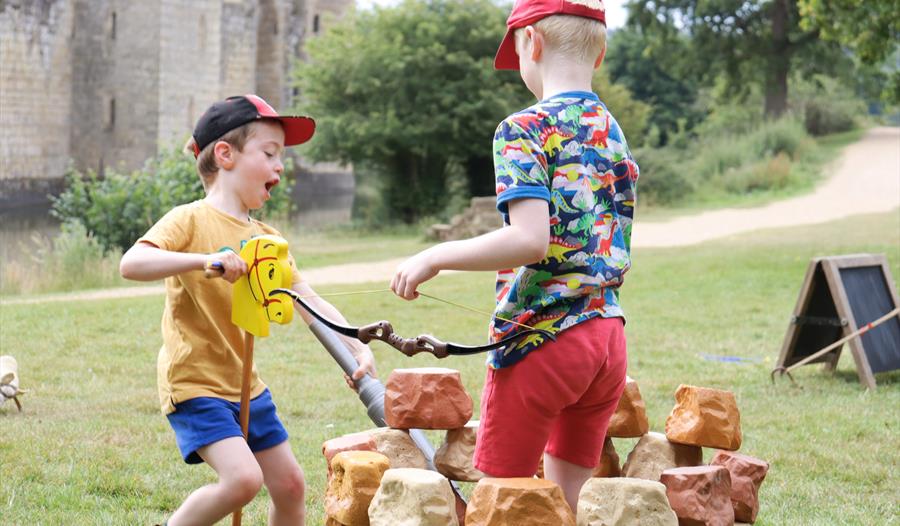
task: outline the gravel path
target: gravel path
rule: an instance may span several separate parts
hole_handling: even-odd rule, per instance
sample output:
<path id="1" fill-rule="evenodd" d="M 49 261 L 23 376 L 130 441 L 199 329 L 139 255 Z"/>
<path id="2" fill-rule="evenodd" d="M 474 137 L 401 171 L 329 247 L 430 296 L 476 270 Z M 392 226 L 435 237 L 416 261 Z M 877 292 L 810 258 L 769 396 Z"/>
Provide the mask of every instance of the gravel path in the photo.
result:
<path id="1" fill-rule="evenodd" d="M 640 222 L 640 215 L 633 228 L 633 247 L 663 247 L 686 246 L 724 237 L 756 230 L 827 222 L 862 213 L 888 212 L 900 208 L 900 128 L 881 127 L 868 130 L 861 140 L 845 148 L 840 158 L 828 167 L 834 173 L 809 194 L 752 208 L 722 209 L 677 218 L 663 222 Z M 313 286 L 378 282 L 388 282 L 404 257 L 385 261 L 348 264 L 304 270 L 303 275 Z M 163 294 L 162 285 L 153 285 L 40 296 L 0 301 L 4 305 L 119 298 Z"/>

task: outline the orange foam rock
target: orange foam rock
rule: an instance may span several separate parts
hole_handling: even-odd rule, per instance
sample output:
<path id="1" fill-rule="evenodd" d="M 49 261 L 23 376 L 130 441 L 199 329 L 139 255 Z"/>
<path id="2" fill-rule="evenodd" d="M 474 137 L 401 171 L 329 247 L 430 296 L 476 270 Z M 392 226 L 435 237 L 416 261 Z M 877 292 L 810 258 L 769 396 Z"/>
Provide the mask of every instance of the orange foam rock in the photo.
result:
<path id="1" fill-rule="evenodd" d="M 769 468 L 769 464 L 765 461 L 737 453 L 719 450 L 713 457 L 709 465 L 724 466 L 729 472 L 731 480 L 731 492 L 730 496 L 735 515 L 735 520 L 743 522 L 754 523 L 759 509 L 758 492 Z"/>
<path id="2" fill-rule="evenodd" d="M 466 526 L 575 526 L 575 516 L 566 502 L 562 491 L 559 486 L 549 480 L 532 478 L 492 478 L 488 477 L 480 480 L 472 494 L 467 510 L 465 520 Z"/>
<path id="3" fill-rule="evenodd" d="M 649 431 L 649 424 L 644 403 L 637 382 L 626 376 L 626 384 L 616 410 L 611 419 L 607 433 L 609 437 L 626 438 L 641 437 Z"/>
<path id="4" fill-rule="evenodd" d="M 384 408 L 386 422 L 391 428 L 402 429 L 441 429 L 446 430 L 464 427 L 473 414 L 473 401 L 463 387 L 458 371 L 445 368 L 414 368 L 412 369 L 395 369 L 387 378 Z"/>
<path id="5" fill-rule="evenodd" d="M 676 404 L 666 421 L 665 432 L 669 441 L 678 443 L 733 451 L 740 448 L 742 437 L 740 423 L 740 416 L 733 393 L 726 391 L 680 384 L 675 394 Z"/>
<path id="6" fill-rule="evenodd" d="M 368 508 L 379 487 L 383 474 L 389 467 L 388 458 L 380 453 L 368 451 L 346 451 L 336 454 L 331 462 L 332 473 L 326 490 L 325 501 L 325 510 L 327 516 L 346 526 L 369 526 Z"/>
<path id="7" fill-rule="evenodd" d="M 325 441 L 322 446 L 322 451 L 328 467 L 328 474 L 331 475 L 331 462 L 334 456 L 341 452 L 348 451 L 375 451 L 377 450 L 375 441 L 372 436 L 366 433 L 355 433 L 345 435 Z"/>
<path id="8" fill-rule="evenodd" d="M 660 480 L 666 487 L 666 494 L 670 504 L 682 526 L 731 526 L 735 523 L 734 511 L 730 501 L 731 485 L 729 471 L 721 466 L 697 466 L 695 467 L 673 468 L 662 473 Z"/>

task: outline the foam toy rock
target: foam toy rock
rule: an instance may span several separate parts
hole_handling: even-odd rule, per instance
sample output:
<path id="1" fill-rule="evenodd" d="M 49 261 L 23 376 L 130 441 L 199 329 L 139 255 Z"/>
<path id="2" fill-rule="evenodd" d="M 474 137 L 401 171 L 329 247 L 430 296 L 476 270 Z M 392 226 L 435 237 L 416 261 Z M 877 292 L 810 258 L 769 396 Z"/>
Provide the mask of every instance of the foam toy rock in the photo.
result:
<path id="1" fill-rule="evenodd" d="M 433 471 L 410 468 L 388 469 L 382 478 L 381 483 L 368 508 L 368 513 L 371 526 L 457 526 L 459 522 L 456 511 L 455 498 L 449 482 L 443 475 Z"/>
<path id="2" fill-rule="evenodd" d="M 620 460 L 611 438 L 608 435 L 605 439 L 601 457 L 597 467 L 593 470 L 592 477 L 619 477 L 623 474 L 620 465 Z"/>
<path id="3" fill-rule="evenodd" d="M 368 451 L 346 451 L 337 454 L 331 461 L 332 475 L 328 483 L 325 498 L 325 513 L 344 526 L 369 526 L 368 507 L 378 488 L 383 474 L 388 468 L 388 458 L 380 453 Z"/>
<path id="4" fill-rule="evenodd" d="M 375 450 L 389 458 L 391 468 L 410 468 L 427 469 L 428 463 L 423 453 L 419 450 L 406 430 L 383 428 L 375 428 L 362 432 L 372 437 L 375 443 Z"/>
<path id="5" fill-rule="evenodd" d="M 438 471 L 451 480 L 470 482 L 476 482 L 484 477 L 483 473 L 474 467 L 472 460 L 475 448 L 477 432 L 479 421 L 471 421 L 461 428 L 446 431 L 444 442 L 435 453 L 434 463 Z"/>
<path id="6" fill-rule="evenodd" d="M 665 486 L 669 503 L 677 516 L 681 525 L 714 526 L 731 526 L 735 523 L 734 511 L 730 501 L 731 487 L 729 471 L 722 466 L 697 466 L 695 467 L 674 468 L 664 471 L 660 480 Z"/>
<path id="7" fill-rule="evenodd" d="M 334 456 L 343 451 L 376 451 L 376 444 L 374 439 L 370 434 L 364 433 L 354 433 L 345 435 L 325 441 L 322 446 L 322 450 L 328 467 L 328 474 L 331 475 L 331 462 Z"/>
<path id="8" fill-rule="evenodd" d="M 702 464 L 702 448 L 695 446 L 672 443 L 661 433 L 649 432 L 640 439 L 629 454 L 623 467 L 623 473 L 625 477 L 638 478 L 655 481 L 659 481 L 661 473 L 665 470 L 677 467 L 696 466 Z"/>
<path id="9" fill-rule="evenodd" d="M 531 478 L 496 478 L 486 477 L 479 481 L 469 502 L 465 519 L 466 526 L 575 526 L 575 516 L 565 500 L 562 489 L 550 480 Z"/>
<path id="10" fill-rule="evenodd" d="M 736 450 L 740 448 L 742 437 L 740 423 L 740 416 L 733 393 L 726 391 L 680 384 L 675 394 L 676 404 L 666 421 L 665 429 L 666 435 L 670 441 L 684 444 L 728 450 Z"/>
<path id="11" fill-rule="evenodd" d="M 458 370 L 430 367 L 428 368 L 396 369 L 387 378 L 384 408 L 386 422 L 390 427 L 400 429 L 442 429 L 447 430 L 463 427 L 473 414 L 473 401 L 463 387 Z"/>
<path id="12" fill-rule="evenodd" d="M 769 464 L 765 461 L 737 453 L 720 450 L 716 452 L 709 465 L 716 465 L 725 467 L 729 471 L 731 482 L 731 492 L 730 496 L 736 520 L 749 523 L 754 523 L 759 509 L 758 492 L 769 468 Z"/>
<path id="13" fill-rule="evenodd" d="M 344 525 L 343 525 L 337 521 L 332 517 L 328 516 L 326 516 L 326 520 L 324 524 L 324 526 L 346 526 Z"/>
<path id="14" fill-rule="evenodd" d="M 579 497 L 577 515 L 577 526 L 678 526 L 678 520 L 666 497 L 666 487 L 659 482 L 630 478 L 593 478 L 588 480 L 582 488 Z"/>
<path id="15" fill-rule="evenodd" d="M 627 376 L 625 388 L 619 401 L 617 408 L 610 421 L 607 435 L 611 437 L 624 438 L 641 437 L 649 431 L 649 425 L 644 402 L 641 396 L 637 382 Z"/>

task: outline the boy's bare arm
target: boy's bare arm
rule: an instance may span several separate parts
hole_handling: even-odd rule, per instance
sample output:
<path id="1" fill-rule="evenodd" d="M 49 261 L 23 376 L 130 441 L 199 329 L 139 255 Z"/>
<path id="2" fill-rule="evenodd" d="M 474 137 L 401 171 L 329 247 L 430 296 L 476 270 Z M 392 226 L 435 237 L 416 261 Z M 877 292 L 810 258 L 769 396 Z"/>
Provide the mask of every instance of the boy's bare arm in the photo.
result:
<path id="1" fill-rule="evenodd" d="M 139 242 L 130 248 L 122 257 L 120 264 L 120 274 L 127 279 L 141 281 L 152 281 L 191 271 L 203 270 L 207 265 L 214 262 L 221 263 L 223 270 L 222 277 L 232 283 L 247 273 L 246 263 L 236 254 L 229 251 L 209 254 L 186 253 L 167 251 L 159 248 L 152 244 L 145 242 Z"/>
<path id="2" fill-rule="evenodd" d="M 509 203 L 510 225 L 474 238 L 443 243 L 425 250 L 404 262 L 398 269 L 391 283 L 392 290 L 405 299 L 415 299 L 417 286 L 433 277 L 442 270 L 486 271 L 513 268 L 537 262 L 545 258 L 549 245 L 550 232 L 549 225 L 549 202 L 539 199 L 517 199 Z"/>
<path id="3" fill-rule="evenodd" d="M 348 325 L 347 321 L 335 307 L 321 297 L 317 296 L 315 291 L 304 281 L 292 284 L 292 289 L 302 296 L 317 311 L 329 319 L 339 324 Z M 377 378 L 373 354 L 369 347 L 358 340 L 339 335 L 338 336 L 347 346 L 356 359 L 359 365 L 358 369 L 353 373 L 352 378 L 357 380 L 368 374 Z M 305 309 L 297 308 L 296 310 L 308 325 L 315 320 Z"/>

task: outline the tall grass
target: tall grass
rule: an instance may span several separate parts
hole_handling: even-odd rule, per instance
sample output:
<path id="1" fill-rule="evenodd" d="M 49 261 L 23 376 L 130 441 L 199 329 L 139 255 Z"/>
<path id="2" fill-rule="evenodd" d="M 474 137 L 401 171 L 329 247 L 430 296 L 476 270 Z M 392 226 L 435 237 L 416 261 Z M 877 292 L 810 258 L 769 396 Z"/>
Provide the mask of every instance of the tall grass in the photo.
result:
<path id="1" fill-rule="evenodd" d="M 105 250 L 98 240 L 86 232 L 85 228 L 79 223 L 67 223 L 62 226 L 59 234 L 51 239 L 41 236 L 34 236 L 29 243 L 24 243 L 16 248 L 27 256 L 5 262 L 0 267 L 0 295 L 36 294 L 50 292 L 64 292 L 73 290 L 119 286 L 125 283 L 118 273 L 118 263 L 122 253 Z"/>

